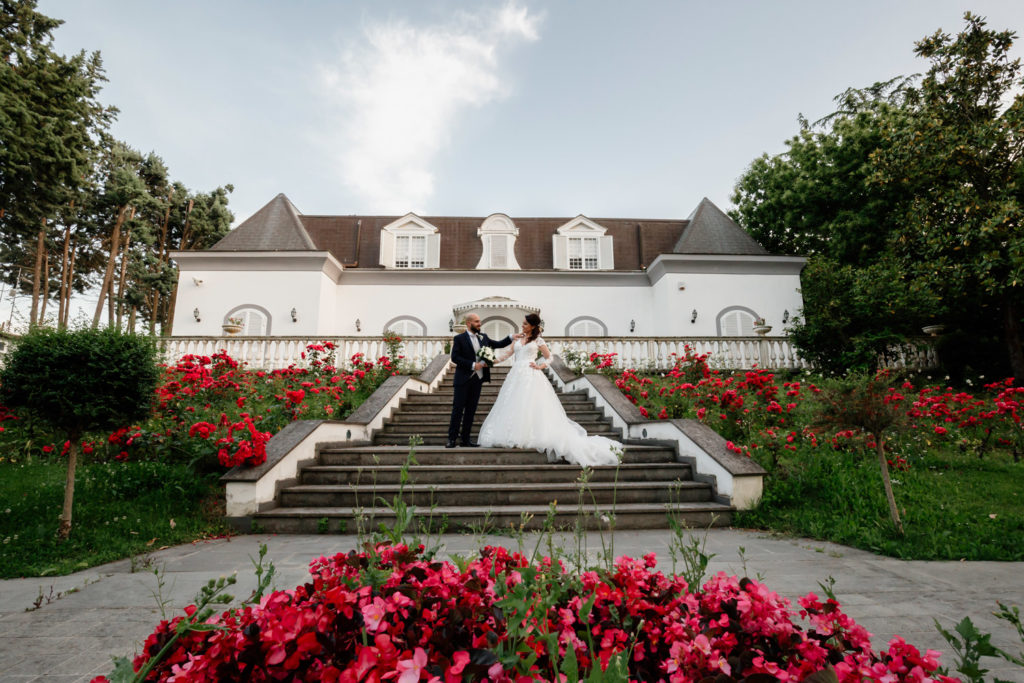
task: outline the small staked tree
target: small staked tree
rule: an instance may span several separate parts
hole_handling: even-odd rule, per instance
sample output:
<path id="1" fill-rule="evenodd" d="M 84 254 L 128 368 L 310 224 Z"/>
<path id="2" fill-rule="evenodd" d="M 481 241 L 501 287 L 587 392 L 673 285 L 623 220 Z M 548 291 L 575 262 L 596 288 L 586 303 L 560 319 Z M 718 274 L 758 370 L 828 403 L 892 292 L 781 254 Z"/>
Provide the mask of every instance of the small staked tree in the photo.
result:
<path id="1" fill-rule="evenodd" d="M 150 338 L 121 332 L 112 329 L 62 330 L 34 328 L 18 341 L 0 373 L 0 401 L 15 413 L 59 433 L 69 442 L 65 496 L 58 535 L 66 540 L 71 530 L 76 464 L 83 434 L 96 430 L 110 430 L 130 424 L 148 414 L 159 377 L 156 347 Z"/>
<path id="2" fill-rule="evenodd" d="M 906 411 L 902 404 L 904 397 L 887 380 L 883 374 L 873 375 L 850 374 L 839 386 L 824 389 L 820 395 L 820 406 L 816 421 L 817 426 L 835 429 L 856 429 L 871 437 L 874 442 L 891 519 L 897 532 L 903 536 L 904 529 L 894 497 L 885 447 L 885 441 L 888 433 L 897 432 L 906 425 Z"/>

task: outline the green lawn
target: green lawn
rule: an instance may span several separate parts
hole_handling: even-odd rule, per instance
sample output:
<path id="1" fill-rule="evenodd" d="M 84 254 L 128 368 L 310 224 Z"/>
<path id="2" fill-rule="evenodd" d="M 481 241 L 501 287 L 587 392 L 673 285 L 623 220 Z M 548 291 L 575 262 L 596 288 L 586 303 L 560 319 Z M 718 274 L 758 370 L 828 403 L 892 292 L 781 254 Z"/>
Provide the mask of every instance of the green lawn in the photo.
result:
<path id="1" fill-rule="evenodd" d="M 221 502 L 223 495 L 215 475 L 200 476 L 187 466 L 150 462 L 102 463 L 86 464 L 78 468 L 72 531 L 69 540 L 60 543 L 56 535 L 63 499 L 66 470 L 64 460 L 43 460 L 36 458 L 22 463 L 0 462 L 0 578 L 65 574 L 107 562 L 145 553 L 160 547 L 226 533 Z"/>
<path id="2" fill-rule="evenodd" d="M 889 519 L 877 461 L 865 451 L 835 452 L 827 448 L 801 449 L 766 479 L 764 500 L 758 509 L 737 515 L 737 525 L 826 540 L 905 559 L 950 560 L 1024 560 L 1024 463 L 1014 463 L 1005 452 L 990 453 L 981 458 L 962 454 L 952 449 L 904 454 L 911 466 L 909 471 L 892 470 L 894 494 L 905 526 L 905 537 L 897 536 Z"/>

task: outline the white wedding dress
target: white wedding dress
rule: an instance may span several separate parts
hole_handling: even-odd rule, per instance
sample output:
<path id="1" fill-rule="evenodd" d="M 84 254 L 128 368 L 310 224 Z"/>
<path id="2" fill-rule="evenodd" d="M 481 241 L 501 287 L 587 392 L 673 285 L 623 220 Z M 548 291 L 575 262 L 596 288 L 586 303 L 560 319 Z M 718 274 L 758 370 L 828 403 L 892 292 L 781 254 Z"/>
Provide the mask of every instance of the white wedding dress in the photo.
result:
<path id="1" fill-rule="evenodd" d="M 494 405 L 482 424 L 478 438 L 479 445 L 487 447 L 511 447 L 535 449 L 546 453 L 550 462 L 562 459 L 581 466 L 616 465 L 623 447 L 620 443 L 602 436 L 588 436 L 584 428 L 568 418 L 549 380 L 543 371 L 530 367 L 530 363 L 538 358 L 539 346 L 544 345 L 543 339 L 539 338 L 524 345 L 520 339 L 512 347 L 513 363 L 503 384 Z"/>

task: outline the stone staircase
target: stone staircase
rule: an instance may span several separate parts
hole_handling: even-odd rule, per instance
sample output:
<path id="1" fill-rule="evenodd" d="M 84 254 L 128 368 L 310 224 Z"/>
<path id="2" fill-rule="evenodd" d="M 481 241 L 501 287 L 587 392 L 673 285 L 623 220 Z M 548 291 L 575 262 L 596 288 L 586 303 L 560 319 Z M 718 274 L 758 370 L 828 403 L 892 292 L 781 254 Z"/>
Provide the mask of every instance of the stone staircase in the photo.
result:
<path id="1" fill-rule="evenodd" d="M 551 501 L 557 501 L 556 527 L 572 527 L 582 504 L 584 524 L 589 528 L 607 527 L 600 517 L 615 514 L 616 528 L 667 528 L 669 510 L 693 527 L 730 524 L 732 507 L 716 502 L 711 485 L 694 481 L 690 465 L 677 462 L 674 447 L 627 444 L 620 466 L 593 467 L 585 484 L 580 481 L 582 470 L 577 466 L 548 463 L 545 455 L 532 450 L 505 448 L 445 448 L 453 390 L 450 376 L 431 394 L 410 393 L 369 445 L 321 448 L 316 463 L 301 469 L 297 483 L 280 488 L 276 507 L 253 515 L 254 528 L 277 533 L 355 532 L 360 522 L 366 530 L 394 522 L 394 512 L 389 506 L 400 493 L 407 504 L 415 505 L 418 521 L 433 528 L 495 530 L 512 525 L 535 529 L 544 525 Z M 622 436 L 585 393 L 558 393 L 569 417 L 594 434 L 621 440 Z M 492 368 L 492 383 L 484 385 L 473 431 L 474 437 L 496 398 L 508 368 Z M 424 443 L 415 447 L 415 464 L 409 464 L 406 484 L 400 482 L 408 458 L 410 438 L 416 436 Z"/>

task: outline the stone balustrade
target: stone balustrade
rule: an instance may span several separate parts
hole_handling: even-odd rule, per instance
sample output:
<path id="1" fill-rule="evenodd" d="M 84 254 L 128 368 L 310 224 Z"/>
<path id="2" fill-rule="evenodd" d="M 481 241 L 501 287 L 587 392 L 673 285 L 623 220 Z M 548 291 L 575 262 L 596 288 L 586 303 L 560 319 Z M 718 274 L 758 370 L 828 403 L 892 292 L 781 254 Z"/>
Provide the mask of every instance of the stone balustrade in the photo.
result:
<path id="1" fill-rule="evenodd" d="M 615 366 L 664 371 L 672 366 L 676 357 L 684 354 L 686 347 L 699 354 L 709 353 L 711 366 L 724 369 L 745 369 L 755 367 L 770 369 L 810 369 L 810 364 L 799 356 L 788 337 L 696 337 L 678 338 L 656 337 L 557 337 L 545 337 L 553 353 L 566 358 L 574 353 L 582 355 L 616 353 Z M 301 355 L 308 344 L 329 340 L 337 346 L 336 355 L 339 363 L 360 352 L 369 360 L 375 360 L 388 352 L 381 337 L 355 336 L 341 337 L 230 336 L 222 337 L 181 337 L 160 338 L 164 360 L 170 363 L 187 354 L 210 355 L 224 349 L 232 358 L 246 363 L 253 368 L 278 369 L 303 363 Z M 423 368 L 437 355 L 444 352 L 452 337 L 408 337 L 403 340 L 402 352 L 414 368 Z M 907 346 L 894 355 L 889 365 L 894 368 L 935 366 L 937 359 L 931 344 Z"/>

